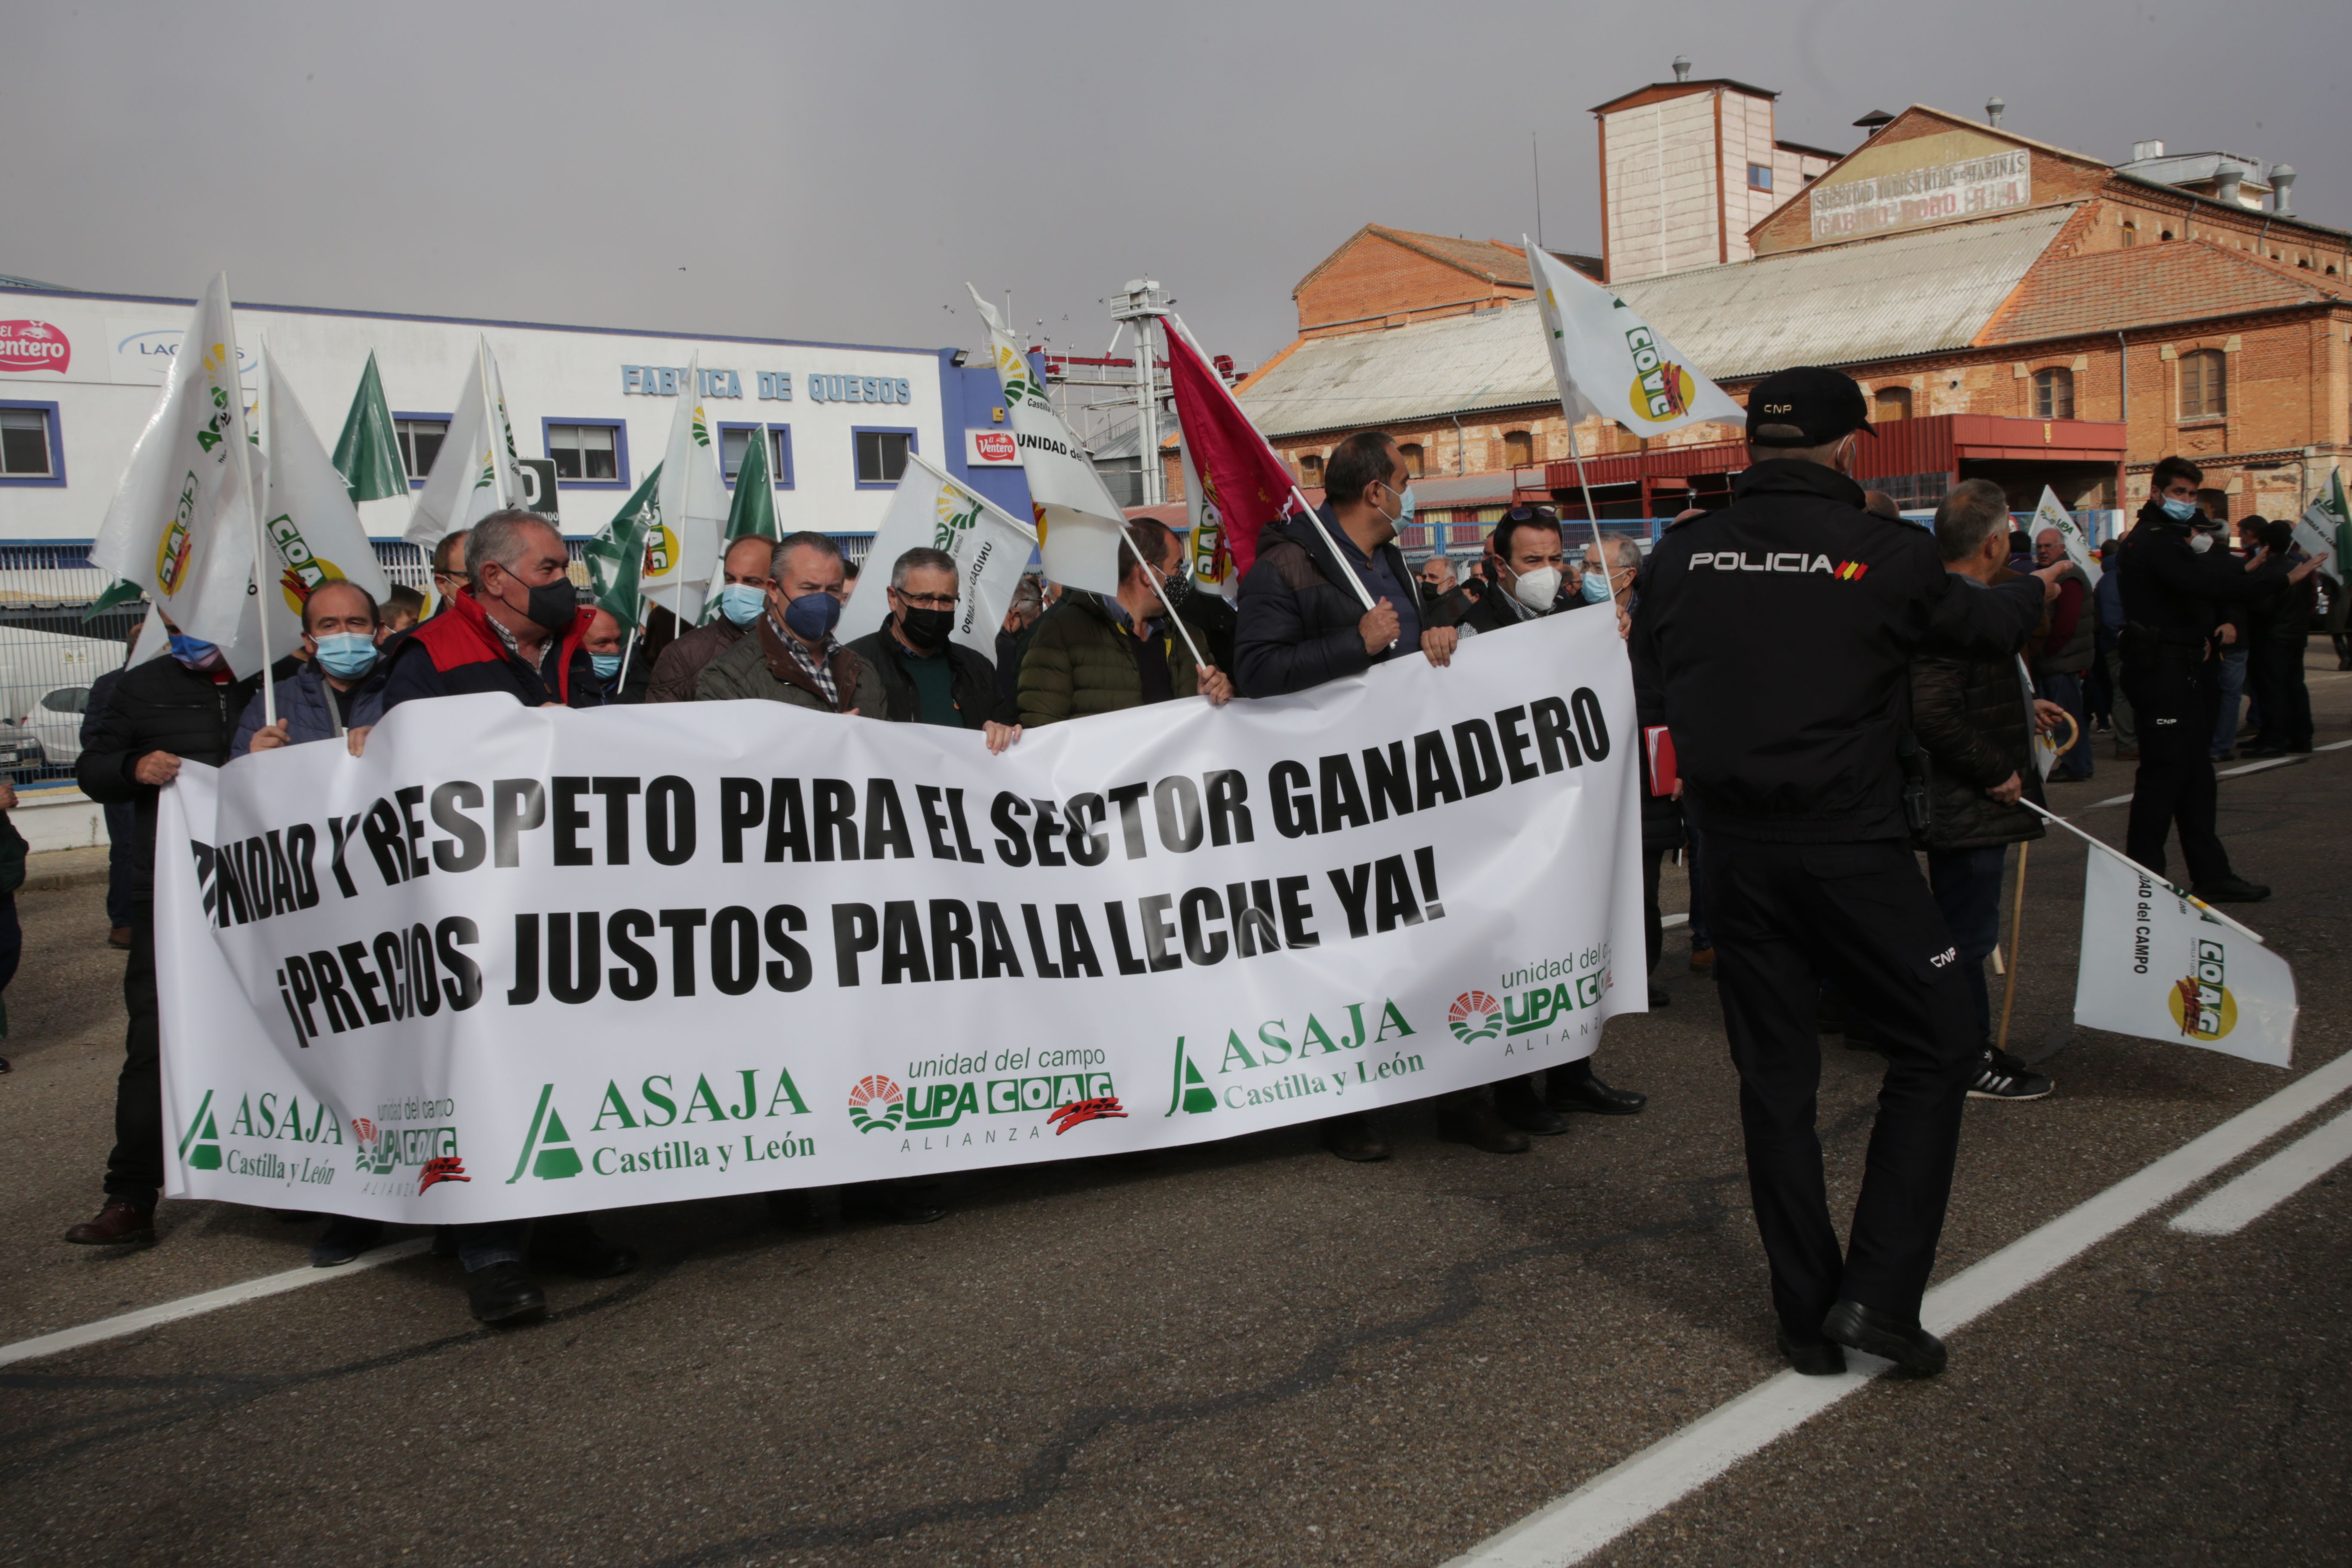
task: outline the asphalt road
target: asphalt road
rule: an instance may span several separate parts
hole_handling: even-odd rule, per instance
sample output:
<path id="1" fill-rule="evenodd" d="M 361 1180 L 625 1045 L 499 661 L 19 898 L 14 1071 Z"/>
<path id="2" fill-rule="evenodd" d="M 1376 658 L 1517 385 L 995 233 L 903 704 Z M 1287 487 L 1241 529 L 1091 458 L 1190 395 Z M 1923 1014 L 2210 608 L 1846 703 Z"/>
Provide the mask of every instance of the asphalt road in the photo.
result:
<path id="1" fill-rule="evenodd" d="M 421 1257 L 0 1371 L 0 1563 L 1440 1563 L 1777 1372 L 1716 1000 L 1668 933 L 1667 1009 L 1612 1026 L 1599 1070 L 1654 1097 L 1641 1118 L 1591 1119 L 1515 1158 L 1436 1142 L 1424 1110 L 1390 1114 L 1396 1159 L 1349 1166 L 1288 1132 L 1135 1160 L 1049 1165 L 959 1181 L 943 1224 L 777 1232 L 752 1199 L 623 1212 L 602 1226 L 646 1255 L 640 1274 L 596 1285 L 551 1280 L 549 1321 L 500 1333 L 470 1323 L 454 1263 Z M 2352 1559 L 2352 1165 L 2233 1237 L 2189 1237 L 2143 1220 L 1958 1334 L 1944 1378 L 1875 1384 L 1622 1538 L 1596 1561 L 1616 1563 L 2339 1563 Z M 58 1240 L 97 1205 L 120 1048 L 119 956 L 106 950 L 99 889 L 21 894 L 28 952 L 8 998 L 16 1072 L 0 1079 L 0 1343 L 299 1266 L 319 1223 L 212 1204 L 166 1204 L 158 1247 L 120 1257 Z M 2037 1104 L 1971 1103 L 1939 1279 L 1986 1256 L 2273 1092 L 2295 1076 L 2185 1047 L 2073 1030 L 2069 1024 L 2084 849 L 2054 839 L 2033 847 L 2013 1045 L 2048 1059 L 2059 1092 Z M 2302 999 L 2296 1075 L 2351 1046 L 2350 749 L 2223 784 L 2221 825 L 2241 870 L 2278 889 L 2251 920 L 2296 965 Z M 1873 1104 L 1875 1058 L 1825 1039 L 1822 1110 L 1835 1207 L 1850 1202 Z M 2058 791 L 2058 807 L 2117 842 L 2129 766 L 2103 758 L 2098 780 Z M 2352 736 L 2352 680 L 2314 663 L 2322 744 Z"/>

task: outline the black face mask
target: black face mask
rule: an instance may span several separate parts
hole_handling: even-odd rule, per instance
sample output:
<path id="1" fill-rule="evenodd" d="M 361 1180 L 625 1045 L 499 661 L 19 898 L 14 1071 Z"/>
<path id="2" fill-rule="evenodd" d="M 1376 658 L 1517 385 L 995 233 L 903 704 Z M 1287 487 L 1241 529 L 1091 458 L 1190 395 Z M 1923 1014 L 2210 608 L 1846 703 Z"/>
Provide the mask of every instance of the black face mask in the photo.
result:
<path id="1" fill-rule="evenodd" d="M 949 640 L 954 623 L 954 612 L 936 608 L 910 606 L 905 610 L 900 625 L 900 630 L 908 643 L 917 648 L 928 651 L 937 650 Z"/>
<path id="2" fill-rule="evenodd" d="M 560 635 L 570 628 L 575 619 L 578 606 L 575 590 L 566 577 L 561 577 L 551 583 L 527 588 L 526 605 L 521 611 L 528 619 L 551 635 Z"/>

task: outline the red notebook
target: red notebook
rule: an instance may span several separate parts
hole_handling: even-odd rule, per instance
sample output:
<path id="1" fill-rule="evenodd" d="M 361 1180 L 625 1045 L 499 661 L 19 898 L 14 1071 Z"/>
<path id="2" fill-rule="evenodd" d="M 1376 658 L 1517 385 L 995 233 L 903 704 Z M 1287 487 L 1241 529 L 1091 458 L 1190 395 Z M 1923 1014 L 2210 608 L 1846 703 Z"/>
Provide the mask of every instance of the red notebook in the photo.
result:
<path id="1" fill-rule="evenodd" d="M 1650 775 L 1650 793 L 1654 796 L 1671 796 L 1675 793 L 1678 781 L 1675 745 L 1665 726 L 1651 726 L 1644 729 L 1643 733 Z"/>

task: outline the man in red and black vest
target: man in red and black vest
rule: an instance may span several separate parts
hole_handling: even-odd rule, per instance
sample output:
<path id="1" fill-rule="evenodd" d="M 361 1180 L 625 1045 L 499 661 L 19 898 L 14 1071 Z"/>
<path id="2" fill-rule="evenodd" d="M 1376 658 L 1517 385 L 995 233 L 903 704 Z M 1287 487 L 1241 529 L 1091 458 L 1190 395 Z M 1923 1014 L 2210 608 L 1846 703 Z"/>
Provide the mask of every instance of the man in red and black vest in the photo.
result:
<path id="1" fill-rule="evenodd" d="M 400 643 L 383 692 L 384 712 L 412 700 L 502 691 L 526 706 L 597 706 L 603 690 L 583 645 L 594 611 L 577 604 L 563 539 L 542 517 L 510 509 L 486 517 L 471 531 L 467 546 L 467 584 Z M 467 1276 L 470 1310 L 481 1322 L 516 1323 L 543 1316 L 546 1302 L 525 1261 L 581 1278 L 605 1278 L 635 1269 L 637 1255 L 600 1238 L 580 1215 L 504 1222 L 447 1226 L 442 1241 L 453 1246 Z"/>
<path id="2" fill-rule="evenodd" d="M 601 690 L 583 643 L 593 611 L 580 605 L 568 575 L 569 559 L 563 540 L 543 517 L 511 509 L 485 517 L 469 533 L 467 553 L 468 584 L 401 643 L 384 688 L 384 711 L 416 699 L 500 691 L 529 706 L 595 706 Z"/>

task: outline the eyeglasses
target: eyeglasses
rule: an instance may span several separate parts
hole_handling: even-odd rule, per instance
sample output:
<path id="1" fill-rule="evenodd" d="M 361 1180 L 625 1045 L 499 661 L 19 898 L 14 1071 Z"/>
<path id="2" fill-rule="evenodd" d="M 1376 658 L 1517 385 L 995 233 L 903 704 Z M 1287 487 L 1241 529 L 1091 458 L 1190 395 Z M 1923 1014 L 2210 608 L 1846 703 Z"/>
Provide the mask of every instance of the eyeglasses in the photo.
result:
<path id="1" fill-rule="evenodd" d="M 1506 513 L 1506 520 L 1516 523 L 1538 521 L 1556 522 L 1559 517 L 1555 507 L 1543 504 L 1522 504 L 1514 507 Z"/>
<path id="2" fill-rule="evenodd" d="M 915 595 L 893 588 L 892 592 L 911 607 L 937 609 L 952 609 L 960 600 L 957 595 Z"/>

